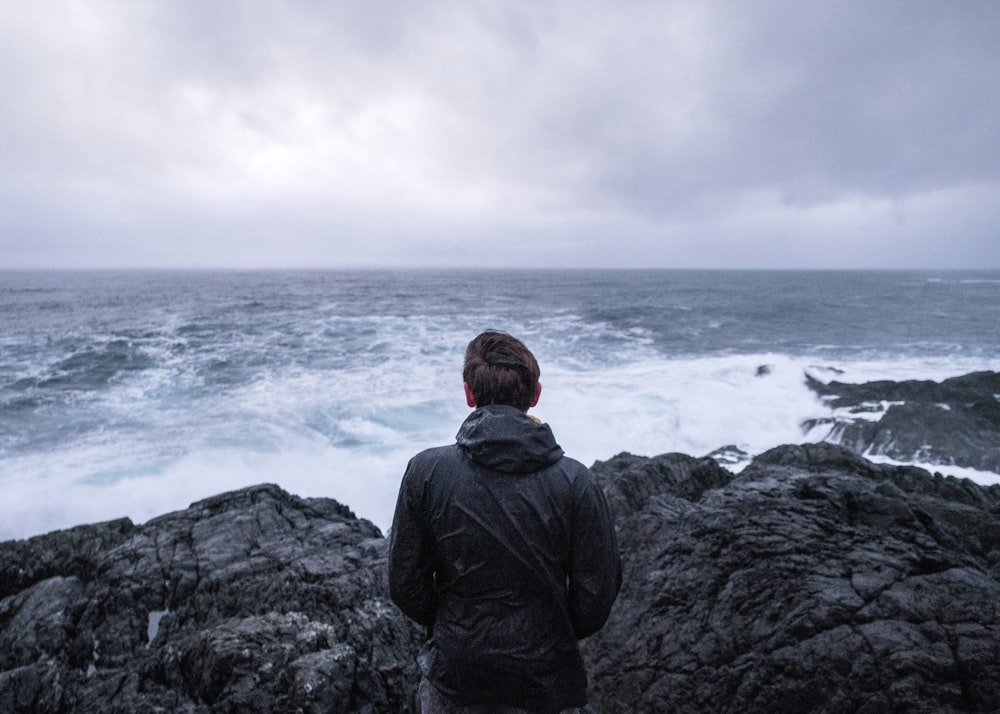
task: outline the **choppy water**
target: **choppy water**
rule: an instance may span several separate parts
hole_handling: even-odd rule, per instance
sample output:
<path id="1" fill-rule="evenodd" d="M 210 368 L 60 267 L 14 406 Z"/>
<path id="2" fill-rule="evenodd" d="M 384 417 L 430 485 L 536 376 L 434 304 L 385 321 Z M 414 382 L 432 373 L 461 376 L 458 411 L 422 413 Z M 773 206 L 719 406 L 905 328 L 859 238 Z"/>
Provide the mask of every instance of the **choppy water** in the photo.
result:
<path id="1" fill-rule="evenodd" d="M 359 271 L 351 272 L 0 272 L 0 540 L 127 514 L 138 522 L 224 490 L 269 480 L 301 495 L 335 496 L 385 529 L 390 518 L 398 481 L 410 455 L 423 447 L 450 442 L 466 413 L 460 377 L 464 346 L 480 329 L 502 328 L 524 339 L 541 362 L 544 392 L 535 413 L 550 423 L 564 449 L 587 464 L 625 450 L 645 455 L 677 450 L 698 456 L 730 443 L 756 454 L 774 445 L 820 438 L 801 431 L 800 422 L 826 411 L 804 384 L 803 373 L 846 381 L 948 377 L 983 369 L 1000 369 L 1000 273 L 599 271 Z"/>

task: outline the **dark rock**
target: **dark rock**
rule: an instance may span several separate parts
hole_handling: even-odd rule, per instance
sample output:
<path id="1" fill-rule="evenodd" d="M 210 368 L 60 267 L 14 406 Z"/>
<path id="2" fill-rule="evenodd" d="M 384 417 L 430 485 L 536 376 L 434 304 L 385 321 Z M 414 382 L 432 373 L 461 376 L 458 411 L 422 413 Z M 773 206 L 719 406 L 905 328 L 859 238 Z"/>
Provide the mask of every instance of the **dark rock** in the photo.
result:
<path id="1" fill-rule="evenodd" d="M 671 453 L 651 458 L 622 454 L 594 466 L 616 516 L 626 580 L 606 628 L 583 643 L 592 682 L 591 714 L 626 712 L 996 712 L 1000 704 L 1000 490 L 908 467 L 877 465 L 838 445 L 811 444 L 773 448 L 736 476 L 711 459 Z M 139 526 L 119 520 L 0 545 L 0 712 L 416 712 L 417 654 L 424 635 L 390 604 L 385 581 L 385 540 L 376 528 L 331 499 L 300 499 L 267 484 L 217 496 Z"/>
<path id="2" fill-rule="evenodd" d="M 104 551 L 126 539 L 136 528 L 129 519 L 119 519 L 103 523 L 79 526 L 31 539 L 6 543 L 0 551 L 0 598 L 19 592 L 30 585 L 58 574 L 64 576 L 79 575 L 94 571 L 97 559 Z"/>
<path id="3" fill-rule="evenodd" d="M 738 476 L 709 478 L 675 456 L 647 460 L 648 478 L 643 480 L 641 459 L 627 455 L 594 466 L 615 502 L 626 580 L 606 629 L 584 642 L 592 676 L 595 712 L 994 712 L 1000 708 L 1000 591 L 1000 487 L 985 488 L 963 480 L 935 478 L 920 469 L 876 465 L 830 443 L 779 447 L 760 456 Z"/>
<path id="4" fill-rule="evenodd" d="M 807 375 L 807 385 L 838 412 L 830 417 L 810 420 L 802 424 L 807 431 L 820 426 L 828 427 L 827 441 L 844 445 L 858 453 L 887 456 L 895 460 L 959 466 L 1000 473 L 1000 373 L 986 371 L 938 381 L 879 381 L 860 384 L 850 384 L 834 381 L 825 384 Z"/>
<path id="5" fill-rule="evenodd" d="M 592 469 L 606 476 L 605 494 L 613 512 L 620 513 L 641 509 L 651 499 L 668 492 L 673 496 L 696 501 L 707 490 L 724 485 L 732 478 L 732 474 L 719 466 L 714 460 L 707 458 L 699 459 L 680 453 L 666 454 L 650 458 L 623 453 L 606 462 L 596 462 Z"/>
<path id="6" fill-rule="evenodd" d="M 730 444 L 714 450 L 705 456 L 725 467 L 730 467 L 748 463 L 753 459 L 751 454 L 735 445 Z"/>
<path id="7" fill-rule="evenodd" d="M 415 712 L 413 693 L 418 677 L 414 656 L 422 635 L 389 603 L 384 577 L 385 541 L 375 527 L 331 499 L 299 499 L 267 484 L 214 497 L 137 527 L 126 520 L 83 527 L 0 545 L 0 711 L 49 712 L 163 711 L 198 712 Z"/>

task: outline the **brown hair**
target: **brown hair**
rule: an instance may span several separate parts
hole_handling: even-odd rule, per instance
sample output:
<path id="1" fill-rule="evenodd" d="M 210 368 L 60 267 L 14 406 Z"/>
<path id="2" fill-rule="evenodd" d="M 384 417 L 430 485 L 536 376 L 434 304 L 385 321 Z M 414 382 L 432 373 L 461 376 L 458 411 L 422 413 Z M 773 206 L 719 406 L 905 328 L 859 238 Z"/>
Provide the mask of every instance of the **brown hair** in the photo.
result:
<path id="1" fill-rule="evenodd" d="M 488 329 L 472 340 L 467 347 L 463 372 L 464 383 L 468 384 L 478 407 L 496 404 L 513 406 L 526 413 L 535 395 L 540 374 L 538 364 L 533 354 L 521 341 L 506 333 Z"/>

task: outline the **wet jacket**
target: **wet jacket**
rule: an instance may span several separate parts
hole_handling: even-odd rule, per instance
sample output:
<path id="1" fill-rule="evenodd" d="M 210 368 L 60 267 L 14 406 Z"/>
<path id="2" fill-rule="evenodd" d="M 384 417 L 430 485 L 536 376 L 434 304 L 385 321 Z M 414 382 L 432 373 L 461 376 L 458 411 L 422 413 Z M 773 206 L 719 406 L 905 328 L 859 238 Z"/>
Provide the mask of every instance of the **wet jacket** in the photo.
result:
<path id="1" fill-rule="evenodd" d="M 389 578 L 391 597 L 407 616 L 430 628 L 425 675 L 439 691 L 457 704 L 500 703 L 540 712 L 552 712 L 585 704 L 587 679 L 576 641 L 602 628 L 621 584 L 621 568 L 614 529 L 603 494 L 587 467 L 563 455 L 549 428 L 513 407 L 492 405 L 475 410 L 462 425 L 455 444 L 423 451 L 410 461 L 402 481 L 390 535 Z"/>

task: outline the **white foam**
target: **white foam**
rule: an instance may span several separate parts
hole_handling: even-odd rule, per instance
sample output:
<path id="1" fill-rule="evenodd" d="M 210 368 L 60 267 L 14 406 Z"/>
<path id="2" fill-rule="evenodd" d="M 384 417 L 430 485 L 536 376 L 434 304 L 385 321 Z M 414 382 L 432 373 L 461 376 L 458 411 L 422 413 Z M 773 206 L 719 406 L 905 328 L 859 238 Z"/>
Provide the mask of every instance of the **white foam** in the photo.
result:
<path id="1" fill-rule="evenodd" d="M 673 450 L 699 456 L 729 443 L 753 454 L 781 443 L 800 442 L 804 437 L 799 423 L 805 416 L 822 409 L 821 403 L 805 384 L 801 365 L 783 355 L 765 355 L 716 357 L 691 360 L 647 361 L 603 371 L 582 372 L 550 371 L 548 384 L 543 374 L 543 398 L 535 412 L 554 425 L 557 437 L 568 453 L 587 463 L 624 451 L 648 456 Z M 771 373 L 756 377 L 757 366 L 769 364 Z"/>
<path id="2" fill-rule="evenodd" d="M 256 452 L 244 447 L 200 451 L 178 457 L 171 462 L 145 472 L 136 467 L 130 475 L 109 482 L 75 477 L 78 471 L 66 463 L 40 480 L 28 474 L 7 483 L 0 513 L 0 539 L 14 538 L 70 526 L 127 516 L 139 523 L 165 513 L 185 508 L 193 502 L 223 492 L 266 482 L 275 483 L 293 493 L 306 497 L 332 497 L 351 507 L 358 515 L 370 518 L 383 529 L 388 528 L 402 470 L 413 450 L 398 450 L 376 455 L 361 449 L 339 449 L 319 444 L 310 447 L 271 453 Z"/>
<path id="3" fill-rule="evenodd" d="M 343 366 L 311 368 L 303 362 L 272 366 L 247 384 L 216 390 L 203 388 L 202 378 L 183 363 L 132 375 L 100 397 L 105 426 L 52 449 L 4 458 L 0 482 L 5 498 L 0 503 L 0 539 L 22 537 L 55 529 L 129 515 L 137 523 L 227 490 L 270 481 L 302 496 L 330 496 L 387 531 L 400 478 L 409 458 L 422 448 L 451 442 L 467 412 L 460 382 L 463 341 L 479 327 L 417 318 L 388 318 L 377 326 L 373 340 L 386 342 L 378 357 L 345 357 Z M 550 324 L 508 326 L 534 347 L 542 365 L 543 398 L 533 413 L 550 423 L 566 453 L 587 464 L 627 451 L 645 456 L 674 451 L 700 456 L 731 443 L 753 456 L 780 444 L 822 440 L 829 431 L 828 425 L 803 434 L 801 423 L 809 418 L 832 418 L 835 413 L 805 385 L 804 373 L 851 383 L 882 379 L 941 379 L 984 369 L 1000 369 L 1000 361 L 953 357 L 854 360 L 848 363 L 772 354 L 663 358 L 641 334 L 624 339 L 622 351 L 586 342 L 589 336 L 566 330 L 561 315 Z M 980 472 L 973 478 L 981 483 L 990 478 Z M 770 368 L 758 377 L 761 364 Z"/>
<path id="4" fill-rule="evenodd" d="M 956 478 L 965 478 L 983 486 L 1000 485 L 1000 474 L 959 466 L 918 462 L 908 462 L 896 460 L 882 455 L 872 454 L 865 454 L 865 458 L 875 463 L 888 464 L 900 466 L 914 466 L 925 470 L 931 473 L 939 473 L 945 476 L 952 476 Z"/>
<path id="5" fill-rule="evenodd" d="M 880 357 L 853 359 L 849 361 L 833 361 L 829 364 L 820 364 L 813 360 L 807 360 L 806 371 L 813 377 L 823 382 L 834 381 L 853 384 L 874 381 L 888 380 L 892 381 L 925 380 L 942 381 L 949 378 L 984 370 L 1000 371 L 1000 357 L 988 359 L 974 358 L 966 358 L 960 355 L 948 356 L 934 355 L 936 356 L 902 356 L 895 358 Z"/>
<path id="6" fill-rule="evenodd" d="M 877 402 L 863 402 L 855 406 L 836 408 L 832 409 L 833 418 L 849 422 L 851 421 L 862 420 L 876 422 L 882 418 L 890 407 L 904 405 L 906 402 L 900 401 L 881 400 Z M 825 405 L 830 399 L 824 399 Z"/>

